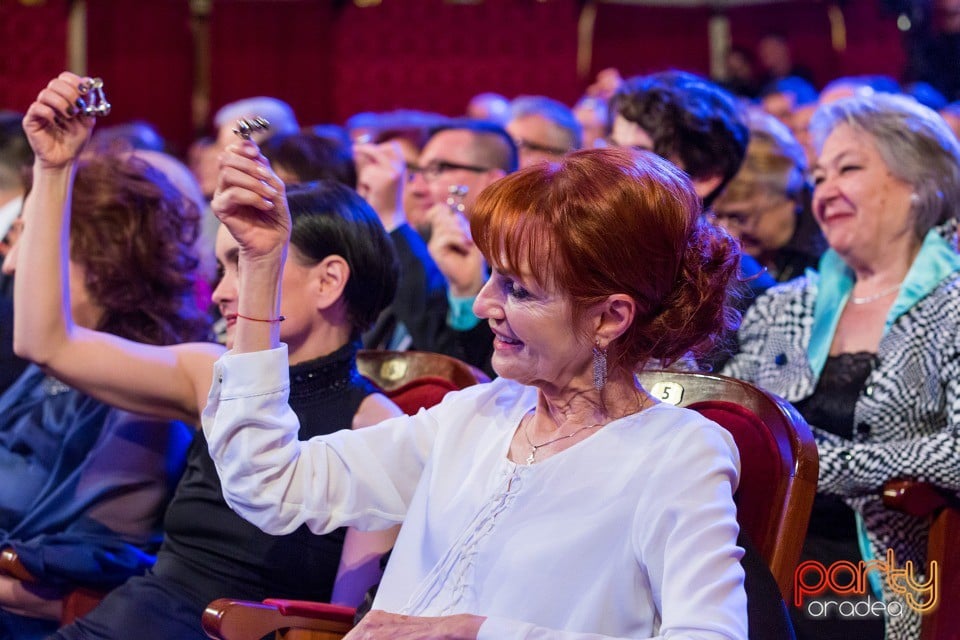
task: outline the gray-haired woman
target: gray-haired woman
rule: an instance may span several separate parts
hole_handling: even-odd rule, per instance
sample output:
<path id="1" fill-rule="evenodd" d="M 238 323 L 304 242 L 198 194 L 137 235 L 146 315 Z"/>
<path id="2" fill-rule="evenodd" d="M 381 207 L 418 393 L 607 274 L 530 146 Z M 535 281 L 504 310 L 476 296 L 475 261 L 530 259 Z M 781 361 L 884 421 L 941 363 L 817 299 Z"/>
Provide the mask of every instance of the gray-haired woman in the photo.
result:
<path id="1" fill-rule="evenodd" d="M 956 250 L 955 206 L 960 200 L 960 146 L 938 114 L 904 97 L 878 94 L 851 98 L 822 106 L 810 124 L 820 157 L 814 168 L 814 214 L 830 246 L 820 263 L 820 276 L 809 275 L 771 290 L 752 307 L 739 333 L 742 351 L 723 372 L 764 386 L 794 402 L 811 424 L 818 438 L 821 456 L 819 490 L 805 550 L 808 565 L 798 575 L 804 583 L 816 583 L 834 563 L 876 559 L 876 566 L 901 569 L 912 560 L 914 581 L 924 582 L 926 522 L 883 508 L 880 487 L 892 478 L 913 478 L 960 490 L 960 446 L 956 435 L 960 414 L 960 330 L 960 257 Z M 814 599 L 801 588 L 803 599 L 794 616 L 799 638 L 882 637 L 893 639 L 918 638 L 922 606 L 936 595 L 930 588 L 895 592 L 893 574 L 873 571 L 862 587 L 842 572 Z M 867 616 L 856 616 L 853 605 L 822 606 L 845 600 L 836 592 L 849 585 L 861 601 L 883 599 Z"/>

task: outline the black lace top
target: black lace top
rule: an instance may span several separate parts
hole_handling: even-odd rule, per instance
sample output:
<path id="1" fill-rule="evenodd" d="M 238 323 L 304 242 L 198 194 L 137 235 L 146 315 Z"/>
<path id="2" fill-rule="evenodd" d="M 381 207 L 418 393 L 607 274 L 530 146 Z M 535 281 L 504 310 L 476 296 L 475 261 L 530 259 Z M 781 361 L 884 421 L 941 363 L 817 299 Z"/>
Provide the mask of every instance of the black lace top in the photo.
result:
<path id="1" fill-rule="evenodd" d="M 204 437 L 200 432 L 188 456 L 188 466 L 167 512 L 165 522 L 166 535 L 153 573 L 176 582 L 205 605 L 212 599 L 227 597 L 255 600 L 272 597 L 329 601 L 340 558 L 345 529 L 319 537 L 303 527 L 286 536 L 269 536 L 233 512 L 223 499 L 219 480 Z M 360 403 L 376 389 L 357 372 L 355 360 L 357 344 L 348 344 L 332 354 L 290 367 L 290 405 L 301 421 L 300 436 L 302 440 L 350 427 Z"/>
<path id="2" fill-rule="evenodd" d="M 875 366 L 875 354 L 864 352 L 838 354 L 827 359 L 813 395 L 793 404 L 809 424 L 847 439 L 853 439 L 855 405 L 866 381 Z M 809 527 L 809 536 L 822 536 L 837 540 L 856 540 L 856 531 L 853 511 L 838 497 L 817 493 Z"/>

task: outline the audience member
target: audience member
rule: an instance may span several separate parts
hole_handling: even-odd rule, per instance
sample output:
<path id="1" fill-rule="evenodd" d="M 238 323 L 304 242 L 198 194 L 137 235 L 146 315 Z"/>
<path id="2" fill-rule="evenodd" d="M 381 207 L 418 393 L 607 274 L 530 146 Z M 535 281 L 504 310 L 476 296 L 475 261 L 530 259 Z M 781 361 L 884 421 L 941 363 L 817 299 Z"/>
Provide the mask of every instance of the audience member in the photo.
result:
<path id="1" fill-rule="evenodd" d="M 808 169 L 816 163 L 817 155 L 809 131 L 809 125 L 812 118 L 819 105 L 818 103 L 814 103 L 797 108 L 790 116 L 786 123 L 795 139 L 802 147 L 804 151 L 806 159 L 806 165 Z"/>
<path id="2" fill-rule="evenodd" d="M 890 93 L 897 94 L 901 92 L 900 85 L 894 79 L 880 75 L 863 75 L 859 76 L 848 76 L 835 79 L 827 84 L 819 94 L 819 104 L 827 104 L 838 100 L 856 95 L 871 95 L 875 93 Z"/>
<path id="3" fill-rule="evenodd" d="M 741 350 L 723 372 L 753 382 L 792 401 L 813 428 L 821 456 L 818 492 L 802 559 L 823 563 L 895 560 L 897 571 L 912 562 L 914 578 L 923 582 L 928 521 L 884 508 L 881 493 L 885 481 L 903 477 L 924 479 L 954 491 L 959 490 L 956 381 L 960 375 L 960 348 L 957 338 L 960 315 L 960 258 L 956 250 L 956 204 L 960 199 L 960 147 L 938 114 L 903 96 L 878 94 L 848 98 L 820 107 L 811 126 L 820 155 L 814 170 L 813 212 L 830 246 L 820 263 L 820 271 L 779 286 L 760 298 L 747 314 L 739 334 Z M 864 638 L 911 639 L 919 637 L 920 616 L 903 598 L 924 601 L 887 573 L 871 578 L 872 589 L 859 597 L 884 601 L 887 616 L 873 608 L 866 617 L 812 616 L 803 608 L 793 611 L 799 638 Z"/>
<path id="4" fill-rule="evenodd" d="M 914 98 L 919 103 L 935 111 L 942 109 L 948 104 L 946 97 L 939 91 L 927 82 L 917 81 L 909 84 L 904 87 L 904 94 Z"/>
<path id="5" fill-rule="evenodd" d="M 806 269 L 816 267 L 826 244 L 810 208 L 810 190 L 806 177 L 807 168 L 805 152 L 786 127 L 771 115 L 762 112 L 748 116 L 750 139 L 744 161 L 739 171 L 713 205 L 714 219 L 740 240 L 743 251 L 754 258 L 780 283 L 802 275 Z"/>
<path id="6" fill-rule="evenodd" d="M 960 101 L 948 104 L 940 110 L 940 114 L 944 119 L 956 137 L 960 140 Z"/>
<path id="7" fill-rule="evenodd" d="M 614 117 L 610 140 L 614 145 L 651 150 L 676 164 L 690 175 L 695 188 L 707 211 L 739 169 L 745 155 L 749 137 L 749 130 L 730 95 L 709 81 L 685 72 L 669 71 L 629 79 L 610 101 Z M 756 296 L 774 283 L 773 278 L 764 272 L 758 262 L 748 255 L 743 255 L 740 262 L 741 284 L 736 288 L 739 307 L 742 312 Z M 719 352 L 711 360 L 716 365 L 724 358 Z"/>
<path id="8" fill-rule="evenodd" d="M 534 636 L 574 638 L 678 636 L 723 639 L 747 637 L 747 616 L 733 495 L 738 479 L 738 452 L 729 433 L 695 413 L 659 403 L 636 383 L 634 370 L 652 358 L 670 361 L 703 347 L 733 319 L 726 305 L 726 284 L 736 274 L 737 250 L 717 228 L 702 222 L 699 201 L 687 176 L 657 156 L 618 149 L 573 152 L 556 163 L 540 163 L 485 188 L 470 218 L 473 234 L 495 270 L 474 304 L 496 333 L 494 365 L 501 379 L 450 394 L 439 407 L 368 430 L 298 442 L 296 417 L 287 408 L 286 348 L 269 328 L 238 335 L 232 353 L 220 359 L 203 422 L 229 503 L 268 532 L 282 533 L 306 524 L 319 534 L 349 522 L 372 530 L 404 523 L 372 610 L 352 633 L 358 637 L 444 636 L 461 638 Z M 241 241 L 240 296 L 251 303 L 250 314 L 275 314 L 288 222 L 273 214 L 255 228 L 247 222 L 275 209 L 261 204 L 269 192 L 248 177 L 229 183 L 237 206 L 223 221 Z M 638 253 L 657 260 L 630 260 Z"/>
<path id="9" fill-rule="evenodd" d="M 457 198 L 467 209 L 484 187 L 518 168 L 518 152 L 510 136 L 499 126 L 477 120 L 452 120 L 439 125 L 430 134 L 416 165 L 408 167 L 406 190 L 411 194 L 405 201 L 411 205 L 406 212 L 409 223 L 419 230 L 430 229 L 432 211 L 445 211 L 438 206 L 446 203 L 451 198 L 452 188 L 462 187 L 465 193 Z"/>
<path id="10" fill-rule="evenodd" d="M 0 636 L 7 638 L 43 638 L 56 629 L 63 606 L 62 597 L 73 586 L 106 591 L 149 569 L 161 540 L 161 519 L 183 470 L 194 430 L 178 421 L 139 415 L 111 407 L 73 387 L 72 376 L 31 365 L 0 398 L 0 545 L 16 552 L 29 572 L 48 588 L 25 588 L 14 578 L 0 576 Z M 192 302 L 193 272 L 198 263 L 193 246 L 199 225 L 199 211 L 163 174 L 136 155 L 103 153 L 75 162 L 78 145 L 51 132 L 52 122 L 43 106 L 54 100 L 56 89 L 47 88 L 28 112 L 23 125 L 37 156 L 33 187 L 24 209 L 25 231 L 6 258 L 5 271 L 17 270 L 17 307 L 41 304 L 85 330 L 102 332 L 106 340 L 135 340 L 158 346 L 201 339 L 208 333 L 208 323 Z M 55 286 L 56 303 L 31 287 L 41 267 L 30 253 L 36 234 L 45 232 L 58 247 L 69 247 L 69 267 Z M 22 337 L 47 328 L 37 318 L 19 318 L 15 324 L 17 348 L 32 357 Z M 70 224 L 44 230 L 49 218 L 58 216 L 44 207 L 63 209 L 68 201 L 73 214 Z M 61 309 L 59 297 L 65 282 L 69 294 Z M 58 202 L 45 196 L 51 192 L 65 194 Z"/>
<path id="11" fill-rule="evenodd" d="M 606 138 L 610 125 L 609 111 L 607 101 L 590 96 L 583 96 L 573 108 L 574 116 L 581 127 L 583 135 L 582 147 L 586 149 L 606 147 Z"/>
<path id="12" fill-rule="evenodd" d="M 348 148 L 352 146 L 352 141 L 345 127 L 333 124 L 316 124 L 302 129 L 302 133 L 311 134 L 328 140 L 339 147 L 344 147 Z"/>
<path id="13" fill-rule="evenodd" d="M 223 106 L 215 114 L 213 120 L 217 133 L 216 139 L 218 148 L 221 151 L 235 140 L 234 130 L 239 119 L 248 119 L 256 117 L 261 117 L 267 120 L 270 125 L 268 129 L 252 131 L 251 137 L 259 143 L 263 142 L 273 136 L 297 133 L 300 129 L 299 125 L 292 109 L 287 103 L 272 97 L 259 96 L 239 100 Z"/>
<path id="14" fill-rule="evenodd" d="M 554 100 L 541 96 L 520 96 L 511 103 L 510 118 L 505 128 L 514 141 L 519 152 L 519 167 L 524 168 L 538 162 L 557 160 L 565 154 L 581 147 L 582 141 L 582 127 L 568 107 Z"/>
<path id="15" fill-rule="evenodd" d="M 479 121 L 454 120 L 435 130 L 422 152 L 417 166 L 408 167 L 408 187 L 415 198 L 415 206 L 421 210 L 425 209 L 430 231 L 428 251 L 447 281 L 450 308 L 447 325 L 459 332 L 456 350 L 453 355 L 492 374 L 490 359 L 492 347 L 490 329 L 471 312 L 473 299 L 487 280 L 488 274 L 484 259 L 471 237 L 468 217 L 478 194 L 488 185 L 518 168 L 518 151 L 508 133 L 500 127 Z"/>
<path id="16" fill-rule="evenodd" d="M 23 199 L 29 180 L 29 173 L 33 160 L 33 155 L 21 125 L 22 114 L 11 112 L 0 112 L 0 257 L 4 257 L 9 249 L 9 244 L 3 244 L 7 234 L 19 216 L 23 203 Z"/>
<path id="17" fill-rule="evenodd" d="M 143 640 L 204 639 L 199 620 L 205 606 L 218 596 L 257 600 L 269 596 L 322 600 L 357 605 L 368 587 L 379 579 L 379 556 L 392 545 L 393 533 L 334 532 L 319 539 L 305 528 L 283 537 L 268 536 L 240 519 L 225 504 L 205 439 L 198 435 L 188 453 L 188 466 L 165 516 L 163 541 L 153 571 L 114 590 L 96 610 L 53 636 L 62 639 L 128 639 L 133 628 Z M 227 344 L 231 346 L 235 335 L 262 327 L 278 332 L 289 345 L 290 375 L 294 382 L 291 404 L 303 417 L 302 436 L 308 437 L 342 428 L 362 427 L 400 412 L 356 372 L 355 357 L 359 335 L 391 299 L 396 283 L 396 257 L 376 215 L 348 188 L 331 182 L 306 186 L 291 192 L 292 244 L 283 277 L 284 303 L 268 317 L 255 316 L 236 295 L 239 247 L 224 229 L 217 240 L 217 258 L 223 274 L 213 297 L 227 321 Z M 60 249 L 59 234 L 70 219 L 63 200 L 70 186 L 48 183 L 35 190 L 31 221 L 22 242 L 16 304 L 18 347 L 48 370 L 95 396 L 123 408 L 197 423 L 208 393 L 213 363 L 223 350 L 210 342 L 158 348 L 83 328 L 68 311 L 72 297 L 61 286 L 69 264 Z M 32 109 L 40 143 L 48 139 L 67 164 L 86 139 L 93 121 L 58 111 L 78 98 L 79 77 L 65 72 Z M 240 155 L 254 147 L 250 142 L 228 146 L 214 208 L 222 213 L 233 195 L 226 190 L 228 177 L 253 167 L 287 217 L 283 185 L 259 154 Z M 57 113 L 62 125 L 50 134 L 51 113 Z M 118 249 L 134 243 L 115 242 Z"/>
<path id="18" fill-rule="evenodd" d="M 594 82 L 587 88 L 586 95 L 604 101 L 610 100 L 613 96 L 621 87 L 624 81 L 619 71 L 615 68 L 605 68 L 598 73 Z"/>
<path id="19" fill-rule="evenodd" d="M 759 96 L 760 87 L 756 75 L 756 59 L 750 50 L 744 47 L 733 46 L 728 49 L 724 59 L 724 72 L 723 77 L 717 79 L 717 84 L 734 95 L 742 98 L 753 99 Z"/>
<path id="20" fill-rule="evenodd" d="M 394 140 L 383 144 L 357 144 L 354 149 L 358 171 L 359 192 L 377 213 L 390 236 L 399 258 L 399 278 L 396 297 L 364 335 L 363 340 L 365 348 L 398 350 L 413 349 L 458 355 L 457 349 L 458 333 L 447 325 L 448 302 L 445 278 L 433 260 L 422 237 L 406 221 L 402 196 L 406 162 L 399 142 Z"/>
<path id="21" fill-rule="evenodd" d="M 97 130 L 90 140 L 90 150 L 95 151 L 103 151 L 111 149 L 122 150 L 145 150 L 159 152 L 165 152 L 165 143 L 162 137 L 151 124 L 140 120 L 106 127 Z"/>
<path id="22" fill-rule="evenodd" d="M 359 143 L 370 142 L 379 129 L 382 116 L 380 114 L 369 112 L 360 112 L 350 117 L 345 124 L 345 128 L 352 143 Z"/>
<path id="23" fill-rule="evenodd" d="M 707 209 L 738 170 L 746 152 L 749 131 L 730 95 L 705 79 L 681 71 L 667 71 L 633 78 L 625 82 L 611 101 L 613 120 L 610 139 L 614 145 L 650 150 L 673 162 L 690 175 L 697 193 Z"/>
<path id="24" fill-rule="evenodd" d="M 813 77 L 811 72 L 804 67 L 795 64 L 790 46 L 786 35 L 779 33 L 768 33 L 759 40 L 756 49 L 757 57 L 762 73 L 760 84 L 761 92 L 776 81 L 789 77 L 800 77 L 813 85 Z"/>
<path id="25" fill-rule="evenodd" d="M 352 188 L 357 187 L 357 174 L 351 148 L 331 138 L 319 136 L 309 132 L 305 133 L 298 132 L 291 134 L 273 136 L 262 145 L 263 153 L 270 163 L 272 169 L 285 184 L 291 185 L 322 180 L 334 180 Z"/>
<path id="26" fill-rule="evenodd" d="M 0 112 L 0 262 L 6 256 L 19 233 L 20 227 L 19 218 L 34 156 L 21 126 L 22 114 L 11 112 Z M 0 274 L 0 394 L 9 387 L 19 376 L 27 366 L 27 361 L 19 358 L 13 353 L 13 302 L 12 277 L 5 274 Z"/>
<path id="27" fill-rule="evenodd" d="M 213 137 L 203 137 L 194 141 L 190 146 L 187 153 L 187 164 L 194 176 L 206 200 L 210 201 L 216 188 L 216 183 L 218 172 L 218 162 L 219 150 Z"/>
<path id="28" fill-rule="evenodd" d="M 791 116 L 797 109 L 815 103 L 818 98 L 817 92 L 809 82 L 799 76 L 789 76 L 774 81 L 766 85 L 761 93 L 761 104 L 764 111 L 772 115 L 785 124 L 789 124 Z"/>
<path id="29" fill-rule="evenodd" d="M 490 122 L 503 127 L 510 118 L 510 102 L 503 96 L 499 94 L 490 92 L 486 92 L 474 96 L 469 102 L 466 109 L 465 116 L 470 119 L 479 120 Z"/>
<path id="30" fill-rule="evenodd" d="M 198 308 L 207 309 L 210 305 L 210 295 L 216 279 L 217 269 L 214 253 L 216 236 L 219 222 L 213 214 L 193 174 L 187 166 L 172 156 L 162 152 L 146 150 L 138 150 L 135 155 L 163 173 L 184 197 L 190 200 L 201 213 L 200 231 L 196 243 L 196 252 L 200 263 L 195 271 L 194 290 Z"/>

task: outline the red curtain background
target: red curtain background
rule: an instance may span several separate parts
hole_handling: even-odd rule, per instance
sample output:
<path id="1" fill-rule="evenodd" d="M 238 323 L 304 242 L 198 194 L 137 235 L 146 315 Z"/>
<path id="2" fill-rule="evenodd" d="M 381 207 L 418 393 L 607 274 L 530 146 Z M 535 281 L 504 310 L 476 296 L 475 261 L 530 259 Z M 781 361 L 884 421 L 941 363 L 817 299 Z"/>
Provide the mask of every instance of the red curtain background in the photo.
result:
<path id="1" fill-rule="evenodd" d="M 353 113 L 407 107 L 458 115 L 470 97 L 481 91 L 496 91 L 511 97 L 523 93 L 544 94 L 572 104 L 599 69 L 615 65 L 627 75 L 677 67 L 705 74 L 709 69 L 707 26 L 712 9 L 651 7 L 600 3 L 597 8 L 589 77 L 578 77 L 576 67 L 581 0 L 487 0 L 474 4 L 458 4 L 445 0 L 382 0 L 380 5 L 360 9 L 350 0 L 214 0 L 209 20 L 211 45 L 210 111 L 232 100 L 253 95 L 274 95 L 291 103 L 303 123 L 342 122 Z M 190 114 L 194 56 L 188 0 L 88 0 L 88 70 L 104 78 L 117 123 L 138 117 L 152 122 L 181 150 L 193 136 Z M 841 3 L 846 25 L 847 47 L 835 52 L 831 42 L 827 2 L 796 0 L 783 3 L 727 9 L 734 44 L 752 47 L 768 30 L 786 33 L 798 62 L 812 70 L 820 84 L 840 75 L 862 73 L 900 74 L 904 56 L 894 17 L 881 15 L 879 0 L 847 0 Z M 0 107 L 23 111 L 45 82 L 66 65 L 66 29 L 69 0 L 0 0 Z"/>

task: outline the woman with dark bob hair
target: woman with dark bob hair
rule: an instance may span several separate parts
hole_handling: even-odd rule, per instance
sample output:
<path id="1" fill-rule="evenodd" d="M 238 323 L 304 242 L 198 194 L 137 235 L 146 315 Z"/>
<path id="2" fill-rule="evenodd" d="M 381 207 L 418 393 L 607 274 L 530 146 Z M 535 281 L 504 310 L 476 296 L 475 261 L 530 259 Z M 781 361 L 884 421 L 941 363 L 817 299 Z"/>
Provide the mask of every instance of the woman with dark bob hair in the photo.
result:
<path id="1" fill-rule="evenodd" d="M 281 537 L 269 536 L 236 515 L 224 502 L 218 477 L 201 433 L 187 454 L 188 464 L 165 516 L 163 543 L 152 571 L 112 591 L 96 610 L 60 631 L 53 637 L 128 640 L 133 632 L 141 640 L 204 639 L 199 619 L 210 600 L 225 597 L 259 600 L 269 596 L 330 601 L 357 606 L 368 588 L 379 580 L 379 559 L 396 538 L 393 531 L 367 533 L 339 529 L 319 538 L 305 527 Z M 238 262 L 242 250 L 224 228 L 217 236 L 216 253 L 221 279 L 212 296 L 227 324 L 227 347 L 252 326 L 276 330 L 290 346 L 286 367 L 293 382 L 289 403 L 303 419 L 300 436 L 307 437 L 369 425 L 400 414 L 399 410 L 357 373 L 355 358 L 360 336 L 393 297 L 397 280 L 396 256 L 376 213 L 350 188 L 332 182 L 303 185 L 289 194 L 291 243 L 283 276 L 283 320 L 251 314 L 237 294 Z M 218 345 L 198 342 L 158 347 L 85 328 L 67 312 L 72 297 L 60 285 L 69 267 L 59 240 L 63 229 L 74 222 L 63 198 L 69 191 L 69 171 L 92 130 L 94 120 L 65 110 L 79 98 L 82 78 L 66 72 L 48 85 L 28 112 L 24 124 L 41 165 L 26 233 L 16 287 L 16 349 L 22 354 L 98 398 L 127 409 L 198 424 L 207 397 L 215 361 L 224 349 Z M 149 242 L 150 237 L 124 239 L 106 232 L 97 238 L 105 253 L 124 251 L 124 242 Z M 282 181 L 263 163 L 264 179 L 277 186 L 273 197 L 287 202 Z M 223 190 L 230 171 L 226 168 L 212 205 L 215 212 L 231 202 Z"/>
<path id="2" fill-rule="evenodd" d="M 46 591 L 26 588 L 10 577 L 0 577 L 0 637 L 41 638 L 56 630 L 65 592 L 76 586 L 106 590 L 148 570 L 160 542 L 162 516 L 183 470 L 193 431 L 179 421 L 134 414 L 110 407 L 73 386 L 74 378 L 32 365 L 0 398 L 0 547 L 11 548 L 35 577 L 53 589 Z M 163 174 L 133 154 L 108 154 L 81 160 L 76 165 L 71 199 L 72 221 L 62 240 L 69 248 L 68 301 L 62 309 L 79 326 L 102 332 L 111 340 L 134 340 L 157 346 L 206 338 L 209 325 L 195 305 L 193 273 L 198 261 L 192 247 L 198 230 L 199 211 Z M 37 211 L 37 190 L 47 187 L 42 155 L 35 170 L 34 192 L 25 205 L 25 237 L 47 221 Z M 23 239 L 8 254 L 4 270 L 29 283 L 33 266 Z M 25 291 L 30 296 L 42 295 L 37 291 Z M 32 326 L 15 327 L 23 332 Z"/>
<path id="3" fill-rule="evenodd" d="M 747 613 L 734 500 L 739 474 L 739 455 L 728 432 L 694 412 L 659 403 L 637 384 L 634 372 L 651 358 L 668 363 L 691 351 L 703 352 L 719 332 L 733 327 L 737 316 L 726 307 L 726 287 L 739 268 L 736 245 L 724 232 L 701 221 L 699 202 L 688 177 L 664 159 L 626 149 L 578 151 L 553 164 L 538 164 L 494 183 L 481 193 L 471 216 L 472 235 L 494 272 L 475 302 L 475 313 L 488 321 L 495 335 L 492 364 L 500 379 L 448 395 L 439 406 L 356 432 L 343 432 L 302 442 L 296 439 L 297 417 L 287 406 L 286 347 L 268 324 L 238 336 L 232 352 L 220 358 L 202 423 L 230 505 L 268 533 L 280 534 L 306 525 L 319 534 L 349 523 L 370 530 L 404 524 L 371 611 L 349 638 L 690 637 L 727 640 L 747 637 Z M 268 195 L 278 186 L 252 179 L 262 162 L 253 143 L 245 143 L 227 163 L 234 168 L 227 193 L 236 205 L 220 216 L 241 246 L 240 287 L 246 313 L 269 319 L 278 313 L 277 292 L 287 244 L 289 219 L 280 199 Z"/>

